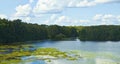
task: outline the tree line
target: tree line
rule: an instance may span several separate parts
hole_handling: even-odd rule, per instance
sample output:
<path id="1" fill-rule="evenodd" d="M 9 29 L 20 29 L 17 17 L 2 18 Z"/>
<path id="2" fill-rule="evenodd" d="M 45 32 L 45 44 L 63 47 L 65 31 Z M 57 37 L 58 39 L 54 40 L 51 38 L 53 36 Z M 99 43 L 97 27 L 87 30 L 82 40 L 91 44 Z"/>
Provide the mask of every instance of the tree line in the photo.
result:
<path id="1" fill-rule="evenodd" d="M 16 42 L 27 41 L 42 40 L 50 39 L 55 40 L 59 40 L 64 38 L 77 37 L 77 32 L 75 28 L 73 27 L 62 26 L 54 25 L 42 25 L 27 23 L 23 22 L 20 20 L 19 19 L 11 21 L 11 20 L 4 19 L 0 19 L 0 43 L 9 43 Z"/>
<path id="2" fill-rule="evenodd" d="M 78 32 L 79 34 L 79 39 L 83 41 L 120 41 L 120 24 L 119 26 L 117 25 L 102 25 L 100 26 L 88 26 L 84 27 Z"/>
<path id="3" fill-rule="evenodd" d="M 12 20 L 2 19 L 0 19 L 0 43 L 10 43 L 14 42 L 29 41 L 44 40 L 48 39 L 55 40 L 60 40 L 66 38 L 77 37 L 82 41 L 109 41 L 107 40 L 114 41 L 119 41 L 120 39 L 120 26 L 110 25 L 106 26 L 108 25 L 94 26 L 66 26 L 50 25 L 42 25 L 27 23 L 21 21 L 20 19 L 14 20 L 10 21 Z"/>

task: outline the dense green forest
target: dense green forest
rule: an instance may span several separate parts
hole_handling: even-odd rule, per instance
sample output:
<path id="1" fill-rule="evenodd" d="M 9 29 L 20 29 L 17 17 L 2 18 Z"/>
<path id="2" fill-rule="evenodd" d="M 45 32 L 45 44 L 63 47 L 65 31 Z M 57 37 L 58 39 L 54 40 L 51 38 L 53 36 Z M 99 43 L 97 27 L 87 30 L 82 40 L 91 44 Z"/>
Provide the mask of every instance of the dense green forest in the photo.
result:
<path id="1" fill-rule="evenodd" d="M 60 40 L 65 38 L 78 37 L 81 39 L 79 40 L 86 41 L 109 41 L 107 40 L 114 41 L 119 41 L 120 39 L 120 26 L 116 26 L 112 25 L 106 26 L 103 25 L 99 26 L 66 26 L 50 25 L 42 25 L 27 23 L 23 22 L 20 20 L 19 19 L 11 21 L 11 20 L 4 19 L 0 19 L 0 43 L 10 43 L 15 42 L 28 41 L 43 40 L 49 39 L 56 40 Z"/>
<path id="2" fill-rule="evenodd" d="M 120 26 L 115 25 L 117 26 L 113 25 L 107 25 L 109 26 L 105 25 L 100 25 L 102 26 L 90 26 L 82 27 L 82 28 L 79 32 L 79 36 L 80 40 L 85 41 L 120 41 Z"/>
<path id="3" fill-rule="evenodd" d="M 76 29 L 72 27 L 60 26 L 56 25 L 52 25 L 48 26 L 49 25 L 43 25 L 33 24 L 29 23 L 21 22 L 21 20 L 17 19 L 18 20 L 13 20 L 13 21 L 5 19 L 0 19 L 0 43 L 10 43 L 14 42 L 29 41 L 41 40 L 50 39 L 56 40 L 60 39 L 73 37 L 77 37 L 77 33 Z"/>

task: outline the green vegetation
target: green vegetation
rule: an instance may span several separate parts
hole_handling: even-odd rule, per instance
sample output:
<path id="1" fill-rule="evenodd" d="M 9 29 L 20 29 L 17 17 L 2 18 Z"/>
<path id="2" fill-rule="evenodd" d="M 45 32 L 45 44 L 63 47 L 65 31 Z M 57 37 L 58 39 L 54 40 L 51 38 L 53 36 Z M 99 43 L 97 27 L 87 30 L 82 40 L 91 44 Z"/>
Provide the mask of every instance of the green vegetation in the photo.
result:
<path id="1" fill-rule="evenodd" d="M 47 26 L 49 25 L 43 25 L 33 24 L 29 23 L 21 22 L 22 21 L 18 19 L 16 20 L 11 21 L 6 19 L 0 19 L 0 44 L 10 44 L 14 42 L 30 41 L 42 40 L 49 39 L 56 40 L 60 40 L 65 38 L 76 37 L 77 35 L 76 29 L 72 27 L 67 27 L 63 26 L 53 25 Z"/>
<path id="2" fill-rule="evenodd" d="M 39 48 L 41 49 L 36 49 L 38 50 L 34 51 L 33 55 L 48 55 L 53 56 L 59 58 L 57 57 L 62 57 L 66 58 L 67 56 L 66 52 L 62 52 L 56 49 L 52 48 Z"/>
<path id="3" fill-rule="evenodd" d="M 41 25 L 28 23 L 22 22 L 19 19 L 11 21 L 11 20 L 4 19 L 0 19 L 0 44 L 12 44 L 14 42 L 18 42 L 31 41 L 44 40 L 48 39 L 55 40 L 61 40 L 73 37 L 79 37 L 80 40 L 85 41 L 120 41 L 120 26 L 115 26 L 111 25 L 107 26 L 102 25 L 100 26 L 66 26 L 50 25 Z"/>
<path id="4" fill-rule="evenodd" d="M 116 26 L 112 25 L 106 26 L 103 25 L 99 26 L 90 26 L 84 27 L 78 32 L 79 34 L 79 39 L 83 41 L 120 41 L 120 26 Z"/>
<path id="5" fill-rule="evenodd" d="M 0 52 L 5 52 L 7 53 L 5 54 L 0 54 L 0 64 L 9 64 L 7 63 L 12 64 L 18 64 L 25 61 L 25 60 L 20 59 L 23 57 L 25 57 L 34 56 L 35 58 L 39 60 L 39 59 L 42 60 L 48 60 L 46 61 L 51 62 L 52 59 L 65 59 L 73 61 L 71 60 L 77 60 L 77 57 L 72 56 L 68 56 L 70 55 L 66 52 L 59 51 L 58 49 L 52 48 L 39 48 L 33 51 L 28 50 L 24 50 L 24 49 L 29 47 L 30 46 L 25 46 L 25 48 L 22 44 L 21 46 L 22 48 L 18 50 L 16 50 L 17 47 L 13 45 L 9 46 L 5 45 L 7 46 L 5 46 L 4 47 L 7 47 L 7 49 L 9 48 L 13 48 L 14 51 L 10 52 L 12 53 L 8 53 L 5 51 L 9 51 L 11 50 L 2 51 Z M 0 50 L 1 48 L 2 50 L 3 46 L 0 46 Z M 6 48 L 3 48 L 5 49 L 6 49 Z M 32 59 L 34 59 L 33 57 Z"/>

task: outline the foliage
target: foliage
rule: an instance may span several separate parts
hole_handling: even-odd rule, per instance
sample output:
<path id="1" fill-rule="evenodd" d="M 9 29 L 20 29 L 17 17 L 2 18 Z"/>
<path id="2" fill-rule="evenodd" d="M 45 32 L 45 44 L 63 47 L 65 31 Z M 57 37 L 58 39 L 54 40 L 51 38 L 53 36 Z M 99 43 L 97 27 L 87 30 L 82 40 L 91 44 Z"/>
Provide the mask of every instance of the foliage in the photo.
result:
<path id="1" fill-rule="evenodd" d="M 82 28 L 79 32 L 79 36 L 80 40 L 85 41 L 120 41 L 120 26 L 116 26 L 112 25 L 106 26 L 103 25 L 99 26 L 89 26 Z"/>
<path id="2" fill-rule="evenodd" d="M 10 44 L 14 42 L 30 41 L 42 40 L 49 39 L 58 39 L 67 38 L 74 37 L 78 36 L 75 34 L 77 34 L 76 29 L 72 27 L 68 27 L 55 25 L 49 25 L 51 26 L 46 25 L 42 25 L 27 23 L 23 22 L 20 20 L 19 19 L 11 21 L 6 19 L 0 19 L 0 44 Z"/>
<path id="3" fill-rule="evenodd" d="M 78 37 L 79 37 L 80 40 L 85 41 L 119 41 L 120 39 L 120 26 L 108 25 L 109 26 L 104 25 L 98 26 L 66 26 L 50 25 L 42 25 L 27 23 L 23 22 L 20 20 L 19 19 L 11 21 L 6 19 L 0 19 L 0 44 L 10 44 L 14 42 L 30 41 L 43 40 L 49 39 L 54 40 L 60 40 L 65 38 Z"/>

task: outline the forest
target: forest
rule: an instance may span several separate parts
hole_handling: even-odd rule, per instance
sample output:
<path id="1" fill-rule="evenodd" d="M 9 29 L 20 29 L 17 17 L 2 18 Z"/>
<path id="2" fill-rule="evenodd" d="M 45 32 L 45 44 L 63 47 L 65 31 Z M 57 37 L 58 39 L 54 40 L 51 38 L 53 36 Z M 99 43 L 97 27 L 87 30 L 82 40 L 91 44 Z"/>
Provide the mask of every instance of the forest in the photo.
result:
<path id="1" fill-rule="evenodd" d="M 80 40 L 85 41 L 120 41 L 120 24 L 119 26 L 117 25 L 102 25 L 100 26 L 87 26 L 82 28 L 79 32 L 79 36 Z"/>
<path id="2" fill-rule="evenodd" d="M 120 26 L 116 25 L 108 25 L 92 26 L 67 26 L 51 25 L 43 25 L 45 24 L 41 25 L 35 24 L 23 22 L 19 19 L 14 20 L 0 19 L 0 44 L 10 44 L 16 42 L 32 41 L 43 40 L 51 39 L 52 40 L 61 40 L 65 38 L 68 38 L 77 37 L 82 41 L 120 41 Z"/>
<path id="3" fill-rule="evenodd" d="M 11 21 L 11 20 L 4 19 L 0 19 L 0 43 L 11 43 L 16 42 L 31 41 L 44 40 L 48 39 L 57 40 L 59 39 L 60 40 L 64 38 L 77 37 L 77 32 L 75 28 L 71 27 L 64 26 L 52 25 L 47 26 L 49 25 L 42 25 L 27 23 L 23 22 L 20 20 L 19 19 Z"/>

